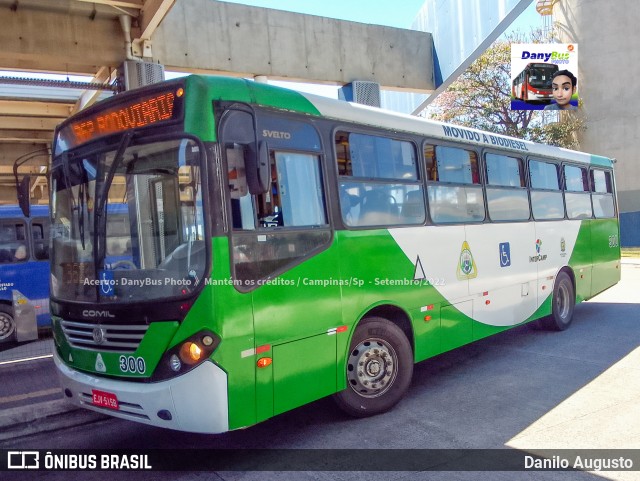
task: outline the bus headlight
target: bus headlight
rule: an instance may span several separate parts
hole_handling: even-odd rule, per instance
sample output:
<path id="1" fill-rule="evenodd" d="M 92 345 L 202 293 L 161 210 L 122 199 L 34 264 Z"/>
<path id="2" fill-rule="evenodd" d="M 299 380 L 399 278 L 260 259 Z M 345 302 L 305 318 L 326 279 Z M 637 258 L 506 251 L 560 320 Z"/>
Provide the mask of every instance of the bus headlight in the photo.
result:
<path id="1" fill-rule="evenodd" d="M 169 363 L 171 368 L 174 372 L 178 372 L 182 369 L 182 364 L 178 356 L 174 354 L 170 357 Z"/>
<path id="2" fill-rule="evenodd" d="M 220 338 L 210 331 L 200 331 L 165 352 L 152 377 L 152 381 L 160 381 L 177 375 L 186 373 L 204 361 L 209 358 L 220 342 Z"/>

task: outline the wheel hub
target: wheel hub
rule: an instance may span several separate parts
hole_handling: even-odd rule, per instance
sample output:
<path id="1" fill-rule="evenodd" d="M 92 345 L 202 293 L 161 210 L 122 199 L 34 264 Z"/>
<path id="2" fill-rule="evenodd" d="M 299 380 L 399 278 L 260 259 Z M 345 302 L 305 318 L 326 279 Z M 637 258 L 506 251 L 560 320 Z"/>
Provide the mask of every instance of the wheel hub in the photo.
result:
<path id="1" fill-rule="evenodd" d="M 367 339 L 359 344 L 351 351 L 348 361 L 347 378 L 352 389 L 363 397 L 377 397 L 387 391 L 392 385 L 397 373 L 397 355 L 391 346 L 381 339 Z"/>
<path id="2" fill-rule="evenodd" d="M 0 340 L 5 339 L 13 333 L 14 328 L 12 320 L 9 316 L 4 313 L 0 313 Z"/>

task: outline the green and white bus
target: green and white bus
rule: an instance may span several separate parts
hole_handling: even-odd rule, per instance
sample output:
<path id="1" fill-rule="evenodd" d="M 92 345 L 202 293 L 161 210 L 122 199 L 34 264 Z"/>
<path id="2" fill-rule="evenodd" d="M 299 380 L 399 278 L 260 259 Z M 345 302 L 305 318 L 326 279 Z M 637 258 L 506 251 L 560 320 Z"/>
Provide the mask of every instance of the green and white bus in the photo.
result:
<path id="1" fill-rule="evenodd" d="M 409 387 L 414 363 L 533 320 L 558 331 L 569 327 L 576 304 L 614 285 L 620 278 L 619 227 L 611 159 L 467 129 L 239 79 L 191 76 L 119 94 L 69 118 L 56 130 L 51 178 L 51 304 L 55 341 L 55 360 L 64 394 L 78 406 L 151 425 L 192 432 L 218 433 L 249 426 L 331 394 L 340 407 L 356 417 L 381 413 L 395 405 Z M 117 232 L 109 228 L 110 204 L 120 204 Z"/>

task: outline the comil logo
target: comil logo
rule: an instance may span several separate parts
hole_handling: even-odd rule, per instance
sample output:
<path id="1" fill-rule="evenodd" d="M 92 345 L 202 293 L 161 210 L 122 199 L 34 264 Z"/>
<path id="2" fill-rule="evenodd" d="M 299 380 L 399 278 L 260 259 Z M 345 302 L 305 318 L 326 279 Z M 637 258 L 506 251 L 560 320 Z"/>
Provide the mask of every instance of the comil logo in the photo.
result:
<path id="1" fill-rule="evenodd" d="M 81 314 L 85 317 L 106 317 L 113 318 L 116 317 L 107 310 L 83 310 Z"/>
<path id="2" fill-rule="evenodd" d="M 39 469 L 39 452 L 35 451 L 8 451 L 7 456 L 7 465 L 8 469 Z"/>

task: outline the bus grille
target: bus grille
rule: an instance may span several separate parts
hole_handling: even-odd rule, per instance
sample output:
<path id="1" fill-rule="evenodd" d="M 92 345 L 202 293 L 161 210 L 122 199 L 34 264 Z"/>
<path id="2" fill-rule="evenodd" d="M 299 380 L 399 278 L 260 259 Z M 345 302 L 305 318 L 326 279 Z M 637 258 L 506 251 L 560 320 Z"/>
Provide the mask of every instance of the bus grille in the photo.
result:
<path id="1" fill-rule="evenodd" d="M 124 352 L 135 352 L 138 347 L 148 328 L 148 325 L 105 325 L 68 321 L 63 320 L 61 323 L 62 329 L 69 343 L 74 347 L 92 350 Z"/>

